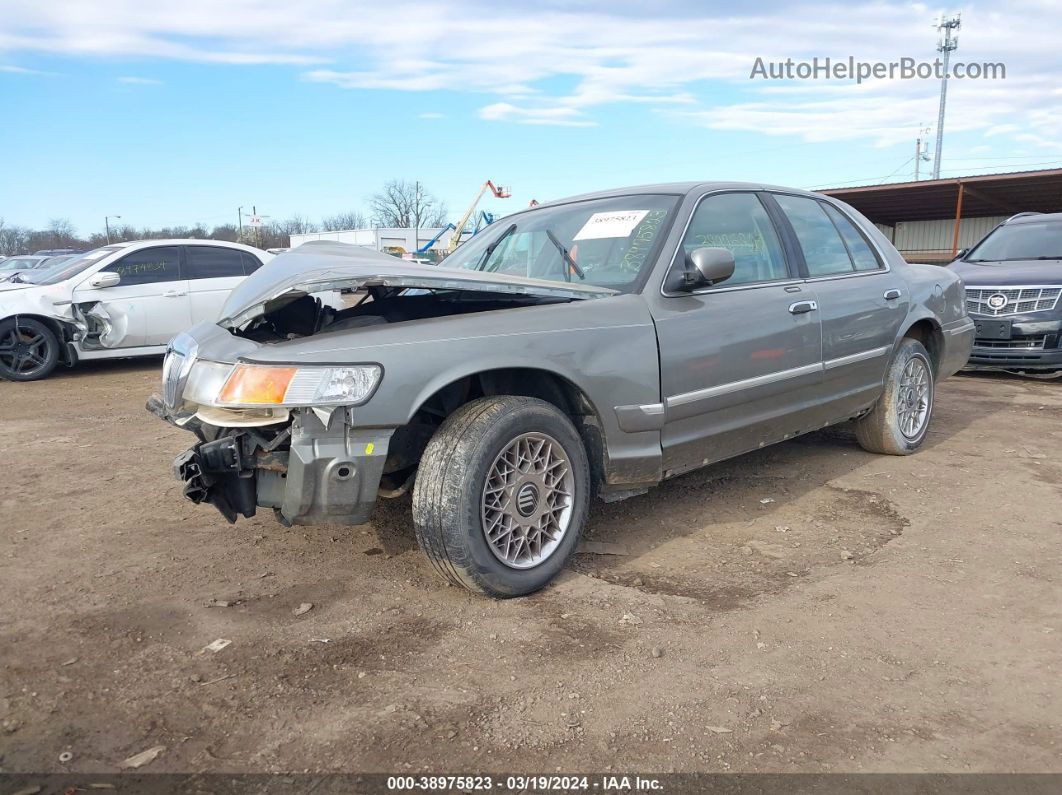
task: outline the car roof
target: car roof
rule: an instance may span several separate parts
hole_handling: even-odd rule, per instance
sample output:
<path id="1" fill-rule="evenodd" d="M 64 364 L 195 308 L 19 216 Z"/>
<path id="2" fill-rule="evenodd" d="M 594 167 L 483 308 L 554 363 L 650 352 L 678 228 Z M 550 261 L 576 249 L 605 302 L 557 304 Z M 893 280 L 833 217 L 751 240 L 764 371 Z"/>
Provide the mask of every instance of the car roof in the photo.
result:
<path id="1" fill-rule="evenodd" d="M 1014 225 L 1026 223 L 1041 223 L 1045 221 L 1052 222 L 1062 222 L 1062 212 L 1058 213 L 1025 213 L 1017 217 L 1013 217 L 1004 222 L 1005 225 Z"/>
<path id="2" fill-rule="evenodd" d="M 244 244 L 227 241 L 197 238 L 152 239 L 129 241 L 106 245 L 100 248 L 114 248 L 118 247 L 127 248 L 142 248 L 152 246 L 181 245 L 196 245 L 215 246 L 231 248 L 252 253 L 266 253 Z"/>
<path id="3" fill-rule="evenodd" d="M 766 183 L 726 181 L 687 181 L 685 182 L 657 183 L 626 187 L 576 195 L 542 203 L 538 205 L 543 207 L 564 204 L 576 201 L 634 195 L 655 194 L 666 194 L 683 195 L 720 190 L 771 190 L 822 197 L 809 191 Z"/>

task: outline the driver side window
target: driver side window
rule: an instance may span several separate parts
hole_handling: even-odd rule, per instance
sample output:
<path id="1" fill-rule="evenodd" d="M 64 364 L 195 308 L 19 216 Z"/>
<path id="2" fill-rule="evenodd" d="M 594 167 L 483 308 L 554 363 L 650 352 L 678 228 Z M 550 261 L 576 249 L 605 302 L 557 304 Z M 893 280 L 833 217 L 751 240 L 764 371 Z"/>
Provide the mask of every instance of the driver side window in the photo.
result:
<path id="1" fill-rule="evenodd" d="M 727 249 L 734 255 L 735 273 L 720 286 L 727 287 L 735 285 L 771 281 L 789 278 L 779 239 L 772 222 L 758 196 L 752 193 L 725 193 L 706 197 L 695 210 L 679 251 L 683 256 L 700 247 L 715 247 Z"/>
<path id="2" fill-rule="evenodd" d="M 179 249 L 175 246 L 165 246 L 145 249 L 131 253 L 101 270 L 115 272 L 121 276 L 121 285 L 125 286 L 176 281 L 180 279 L 179 259 Z"/>

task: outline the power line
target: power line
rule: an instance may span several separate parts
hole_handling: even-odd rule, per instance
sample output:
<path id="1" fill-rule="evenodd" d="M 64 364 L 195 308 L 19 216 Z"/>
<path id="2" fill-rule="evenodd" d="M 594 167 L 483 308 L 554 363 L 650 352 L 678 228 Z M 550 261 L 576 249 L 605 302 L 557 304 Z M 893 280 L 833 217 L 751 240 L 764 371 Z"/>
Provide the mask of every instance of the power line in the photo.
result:
<path id="1" fill-rule="evenodd" d="M 965 160 L 1011 160 L 1026 159 L 1042 157 L 1043 153 L 1039 154 L 1018 156 L 998 156 L 968 157 L 960 156 L 945 158 L 946 161 Z"/>
<path id="2" fill-rule="evenodd" d="M 892 172 L 884 177 L 876 178 L 859 178 L 843 182 L 825 183 L 819 186 L 807 189 L 814 190 L 818 187 L 828 187 L 861 183 L 869 183 L 867 184 L 879 183 L 893 176 L 914 160 L 914 156 L 906 160 L 897 168 Z"/>

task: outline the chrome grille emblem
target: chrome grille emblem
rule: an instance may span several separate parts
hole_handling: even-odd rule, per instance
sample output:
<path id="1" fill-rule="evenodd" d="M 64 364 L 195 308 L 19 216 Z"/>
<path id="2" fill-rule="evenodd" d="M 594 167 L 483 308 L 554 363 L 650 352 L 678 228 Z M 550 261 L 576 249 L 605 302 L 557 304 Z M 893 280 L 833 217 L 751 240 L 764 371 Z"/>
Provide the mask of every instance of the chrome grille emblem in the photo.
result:
<path id="1" fill-rule="evenodd" d="M 1021 285 L 1017 286 L 967 286 L 966 291 L 966 301 L 968 313 L 993 317 L 1051 311 L 1055 309 L 1062 294 L 1062 285 Z"/>

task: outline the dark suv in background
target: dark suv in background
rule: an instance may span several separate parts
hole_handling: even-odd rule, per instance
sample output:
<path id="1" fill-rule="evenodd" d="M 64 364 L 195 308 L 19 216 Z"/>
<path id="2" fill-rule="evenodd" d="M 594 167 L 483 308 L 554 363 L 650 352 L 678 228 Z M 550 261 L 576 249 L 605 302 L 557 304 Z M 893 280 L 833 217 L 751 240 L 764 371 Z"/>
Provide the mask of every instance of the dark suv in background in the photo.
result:
<path id="1" fill-rule="evenodd" d="M 967 310 L 976 324 L 976 337 L 967 368 L 1016 371 L 1028 374 L 1062 376 L 1062 213 L 1030 213 L 1017 214 L 1000 225 L 949 266 L 965 281 Z"/>

